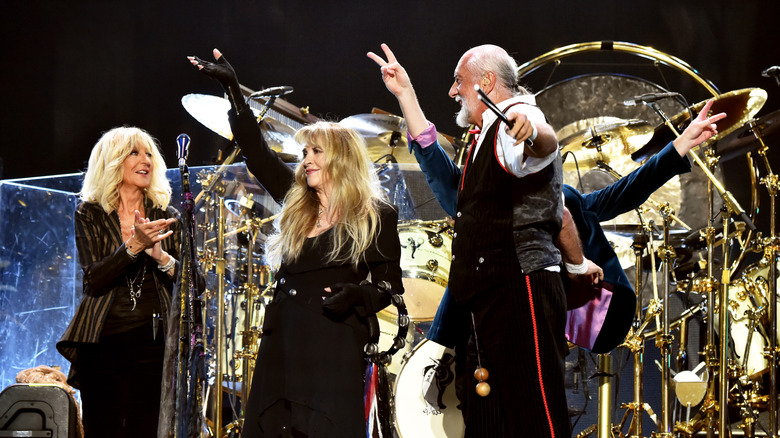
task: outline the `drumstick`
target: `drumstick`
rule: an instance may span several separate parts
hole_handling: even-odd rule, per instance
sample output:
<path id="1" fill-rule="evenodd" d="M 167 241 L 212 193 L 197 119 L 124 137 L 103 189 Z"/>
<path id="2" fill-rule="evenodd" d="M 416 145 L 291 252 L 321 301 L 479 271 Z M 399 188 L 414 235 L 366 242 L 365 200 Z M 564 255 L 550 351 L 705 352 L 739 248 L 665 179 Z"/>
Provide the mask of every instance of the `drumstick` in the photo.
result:
<path id="1" fill-rule="evenodd" d="M 480 88 L 478 84 L 474 84 L 474 88 L 476 92 L 477 90 L 479 99 L 483 101 L 487 105 L 489 109 L 493 111 L 496 115 L 500 119 L 511 128 L 514 124 L 514 122 L 509 120 L 506 116 L 492 101 L 484 91 Z"/>

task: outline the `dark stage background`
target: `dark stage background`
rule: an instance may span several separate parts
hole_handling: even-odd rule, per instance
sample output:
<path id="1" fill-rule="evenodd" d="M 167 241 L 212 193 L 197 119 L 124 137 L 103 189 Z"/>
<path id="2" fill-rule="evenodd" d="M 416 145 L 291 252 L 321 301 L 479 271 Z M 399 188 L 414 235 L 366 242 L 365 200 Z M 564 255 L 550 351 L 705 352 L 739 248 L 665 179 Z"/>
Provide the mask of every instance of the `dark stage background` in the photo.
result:
<path id="1" fill-rule="evenodd" d="M 198 123 L 183 108 L 179 100 L 187 93 L 222 94 L 219 85 L 198 72 L 186 61 L 187 54 L 211 59 L 211 48 L 219 47 L 235 67 L 243 84 L 255 90 L 268 86 L 291 85 L 296 89 L 287 99 L 298 106 L 307 106 L 316 115 L 333 120 L 368 112 L 375 106 L 398 114 L 397 103 L 381 83 L 378 67 L 364 55 L 368 50 L 379 51 L 381 41 L 389 44 L 411 75 L 426 114 L 445 133 L 459 137 L 461 130 L 452 122 L 457 106 L 446 94 L 457 59 L 467 48 L 487 42 L 504 46 L 521 64 L 558 47 L 589 41 L 612 40 L 649 46 L 687 62 L 724 92 L 749 87 L 765 88 L 770 96 L 759 116 L 780 107 L 776 82 L 760 76 L 761 71 L 780 62 L 776 30 L 777 4 L 769 1 L 610 1 L 478 2 L 277 1 L 90 1 L 68 2 L 3 0 L 0 4 L 0 27 L 4 43 L 0 79 L 3 83 L 0 152 L 3 179 L 83 171 L 90 149 L 102 132 L 121 124 L 137 125 L 151 132 L 163 145 L 169 167 L 176 166 L 174 140 L 183 131 L 192 137 L 189 165 L 211 164 L 219 149 L 228 143 Z M 688 81 L 677 87 L 692 103 L 708 98 L 703 89 Z M 529 75 L 529 85 L 538 92 L 547 77 Z"/>
<path id="2" fill-rule="evenodd" d="M 193 54 L 211 60 L 211 48 L 218 47 L 233 64 L 242 83 L 253 90 L 287 84 L 296 89 L 286 100 L 330 121 L 370 112 L 375 107 L 399 114 L 397 102 L 384 87 L 376 64 L 365 56 L 367 51 L 381 52 L 380 43 L 387 42 L 410 74 L 427 117 L 444 133 L 457 137 L 463 132 L 453 121 L 458 106 L 446 95 L 457 60 L 467 48 L 489 42 L 506 48 L 521 64 L 562 46 L 607 39 L 655 48 L 690 65 L 723 92 L 754 87 L 765 89 L 769 97 L 757 117 L 780 109 L 780 89 L 773 79 L 761 77 L 761 71 L 780 62 L 777 31 L 778 6 L 776 1 L 730 0 L 661 2 L 641 0 L 550 0 L 534 2 L 398 1 L 319 2 L 296 0 L 163 1 L 159 0 L 54 2 L 50 1 L 0 0 L 0 32 L 3 42 L 0 103 L 0 178 L 8 179 L 82 172 L 92 147 L 103 132 L 116 126 L 133 125 L 146 129 L 160 141 L 169 167 L 175 167 L 175 138 L 183 131 L 192 137 L 189 166 L 212 165 L 220 150 L 228 150 L 229 143 L 196 121 L 182 108 L 181 97 L 191 93 L 222 95 L 221 86 L 197 71 L 185 57 Z M 663 77 L 641 56 L 605 54 L 568 60 L 551 77 L 549 70 L 530 73 L 526 81 L 532 90 L 584 73 L 626 73 L 639 75 L 672 91 L 679 91 L 693 104 L 708 99 L 709 93 L 692 79 L 666 68 Z M 748 171 L 742 156 L 723 164 L 726 188 L 735 193 L 743 207 L 747 207 Z M 776 131 L 767 138 L 775 173 L 780 169 L 780 134 Z M 648 355 L 648 398 L 657 397 L 658 381 Z M 630 400 L 630 366 L 624 369 L 620 401 Z M 595 420 L 595 399 L 577 427 L 578 431 Z M 764 211 L 758 226 L 765 231 L 769 220 Z"/>

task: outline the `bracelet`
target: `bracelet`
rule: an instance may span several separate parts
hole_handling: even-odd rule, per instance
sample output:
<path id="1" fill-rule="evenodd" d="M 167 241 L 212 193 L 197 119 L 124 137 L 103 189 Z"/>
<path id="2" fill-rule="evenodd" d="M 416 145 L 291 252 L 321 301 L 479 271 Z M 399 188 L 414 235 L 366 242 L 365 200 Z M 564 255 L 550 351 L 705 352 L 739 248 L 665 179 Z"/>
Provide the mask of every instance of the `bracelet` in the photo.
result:
<path id="1" fill-rule="evenodd" d="M 134 260 L 137 259 L 138 255 L 141 252 L 133 252 L 131 248 L 131 245 L 132 237 L 125 242 L 126 250 L 127 254 L 131 257 L 130 258 Z"/>
<path id="2" fill-rule="evenodd" d="M 166 273 L 172 269 L 175 265 L 176 260 L 171 256 L 169 254 L 169 261 L 163 265 L 158 264 L 158 268 L 161 272 Z"/>
<path id="3" fill-rule="evenodd" d="M 584 258 L 582 263 L 576 264 L 564 263 L 568 273 L 576 275 L 581 275 L 586 273 L 588 269 L 587 259 Z"/>

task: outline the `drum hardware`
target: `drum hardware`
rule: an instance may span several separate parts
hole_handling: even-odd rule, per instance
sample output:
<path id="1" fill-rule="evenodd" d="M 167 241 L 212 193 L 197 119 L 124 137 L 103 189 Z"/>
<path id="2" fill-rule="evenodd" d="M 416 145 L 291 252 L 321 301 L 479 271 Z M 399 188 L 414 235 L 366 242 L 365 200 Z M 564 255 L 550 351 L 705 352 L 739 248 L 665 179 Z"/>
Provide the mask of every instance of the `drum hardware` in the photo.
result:
<path id="1" fill-rule="evenodd" d="M 231 104 L 227 99 L 217 96 L 201 94 L 186 94 L 181 100 L 183 106 L 188 113 L 204 126 L 227 140 L 233 140 L 233 134 L 229 123 L 228 112 L 231 108 Z M 284 123 L 264 114 L 271 105 L 262 110 L 249 106 L 261 126 L 263 136 L 269 147 L 273 150 L 286 162 L 297 162 L 300 150 L 294 140 L 295 129 Z M 227 165 L 233 162 L 226 159 Z"/>
<path id="2" fill-rule="evenodd" d="M 608 353 L 598 355 L 599 394 L 598 415 L 598 438 L 608 438 L 611 436 L 612 422 L 612 415 L 614 402 L 613 395 L 613 381 L 614 377 L 613 364 L 613 357 Z"/>
<path id="3" fill-rule="evenodd" d="M 762 155 L 766 154 L 768 147 L 764 142 L 763 138 L 776 130 L 780 125 L 780 109 L 762 117 L 757 119 L 752 119 L 747 122 L 741 127 L 715 144 L 715 152 L 722 162 L 745 154 L 763 150 Z"/>
<path id="4" fill-rule="evenodd" d="M 664 297 L 661 309 L 663 333 L 656 337 L 656 346 L 661 352 L 662 360 L 661 375 L 662 384 L 661 393 L 662 402 L 661 418 L 658 436 L 666 436 L 671 437 L 672 428 L 671 423 L 671 400 L 669 390 L 671 386 L 671 348 L 673 339 L 669 330 L 669 309 L 668 305 L 671 292 L 669 287 L 670 269 L 672 260 L 675 255 L 673 247 L 669 243 L 669 228 L 671 221 L 671 216 L 675 213 L 667 204 L 661 207 L 660 213 L 663 219 L 663 245 L 658 251 L 662 264 Z"/>
<path id="5" fill-rule="evenodd" d="M 753 119 L 746 123 L 745 127 L 734 135 L 737 139 L 732 147 L 739 148 L 745 147 L 743 143 L 750 133 L 759 144 L 755 151 L 759 156 L 765 168 L 767 174 L 759 180 L 761 184 L 766 187 L 770 203 L 769 213 L 770 219 L 770 237 L 762 238 L 759 233 L 757 240 L 759 247 L 764 249 L 764 255 L 760 262 L 769 266 L 766 299 L 769 305 L 768 314 L 770 331 L 769 342 L 764 354 L 768 361 L 768 366 L 770 374 L 770 383 L 769 406 L 771 430 L 772 436 L 777 436 L 778 431 L 777 400 L 778 394 L 777 390 L 778 380 L 777 372 L 778 364 L 778 351 L 777 294 L 777 261 L 780 254 L 780 242 L 776 234 L 776 198 L 780 185 L 777 175 L 773 173 L 767 157 L 768 147 L 762 138 L 777 127 L 777 120 L 780 116 L 777 111 L 757 120 Z M 753 152 L 746 154 L 751 161 Z"/>
<path id="6" fill-rule="evenodd" d="M 474 140 L 474 134 L 472 129 L 465 129 L 462 134 L 460 138 L 453 141 L 453 144 L 455 148 L 455 152 L 454 161 L 457 166 L 463 166 L 468 155 L 468 151 Z"/>
<path id="7" fill-rule="evenodd" d="M 652 410 L 648 403 L 643 402 L 643 359 L 645 335 L 646 328 L 652 320 L 660 314 L 661 307 L 657 298 L 650 301 L 646 314 L 642 316 L 642 300 L 637 298 L 637 304 L 634 323 L 622 344 L 618 347 L 626 347 L 634 356 L 633 383 L 633 402 L 620 404 L 620 409 L 625 409 L 621 422 L 614 428 L 614 432 L 623 437 L 622 430 L 630 413 L 632 417 L 627 436 L 638 437 L 642 436 L 643 411 L 647 411 L 654 417 Z M 646 242 L 653 237 L 640 233 L 631 245 L 635 256 L 635 266 L 641 266 L 642 254 L 647 247 Z M 642 284 L 641 269 L 637 268 L 635 276 L 636 291 L 642 290 Z M 599 399 L 600 406 L 598 410 L 601 414 L 601 399 Z M 654 257 L 651 255 L 654 265 Z"/>
<path id="8" fill-rule="evenodd" d="M 592 126 L 588 126 L 585 130 L 569 135 L 559 142 L 564 145 L 561 151 L 562 155 L 570 152 L 574 154 L 576 158 L 575 164 L 587 170 L 600 169 L 618 179 L 624 177 L 608 163 L 619 161 L 609 157 L 617 157 L 624 161 L 630 160 L 630 154 L 643 146 L 652 135 L 652 129 L 648 123 L 640 120 L 622 120 L 614 118 L 600 118 L 599 120 L 615 119 L 610 122 Z M 557 135 L 561 136 L 589 121 L 584 120 L 567 126 L 558 131 Z M 646 202 L 651 204 L 656 213 L 660 211 L 662 205 L 649 196 Z M 686 230 L 692 229 L 672 212 L 672 219 L 679 224 Z M 605 150 L 611 152 L 605 155 Z"/>
<path id="9" fill-rule="evenodd" d="M 407 129 L 405 120 L 401 117 L 376 109 L 371 113 L 354 115 L 343 119 L 338 123 L 343 126 L 351 128 L 358 132 L 366 141 L 368 154 L 372 161 L 376 161 L 387 155 L 393 157 L 394 161 L 400 163 L 417 163 L 416 158 L 409 151 L 407 141 Z M 437 133 L 437 139 L 440 145 L 449 157 L 455 157 L 455 152 L 451 138 L 441 133 Z"/>
<path id="10" fill-rule="evenodd" d="M 215 260 L 214 258 L 217 277 L 217 288 L 215 298 L 217 302 L 216 329 L 214 344 L 212 351 L 217 357 L 214 363 L 214 375 L 217 377 L 215 385 L 216 388 L 212 403 L 213 421 L 213 429 L 217 434 L 221 433 L 223 427 L 222 418 L 222 399 L 221 392 L 223 376 L 222 362 L 219 356 L 223 352 L 224 348 L 225 329 L 224 325 L 225 303 L 225 257 L 224 259 L 225 249 L 224 241 L 225 226 L 224 219 L 225 215 L 224 198 L 220 197 L 217 200 L 217 211 L 216 215 L 217 231 L 217 246 Z"/>
<path id="11" fill-rule="evenodd" d="M 575 155 L 577 165 L 582 169 L 590 170 L 598 167 L 599 161 L 608 164 L 612 161 L 629 161 L 631 154 L 643 147 L 651 139 L 653 132 L 653 127 L 646 121 L 634 119 L 626 120 L 613 117 L 599 117 L 577 121 L 566 126 L 555 132 L 558 137 L 562 155 L 571 152 Z M 572 164 L 563 164 L 570 168 Z"/>

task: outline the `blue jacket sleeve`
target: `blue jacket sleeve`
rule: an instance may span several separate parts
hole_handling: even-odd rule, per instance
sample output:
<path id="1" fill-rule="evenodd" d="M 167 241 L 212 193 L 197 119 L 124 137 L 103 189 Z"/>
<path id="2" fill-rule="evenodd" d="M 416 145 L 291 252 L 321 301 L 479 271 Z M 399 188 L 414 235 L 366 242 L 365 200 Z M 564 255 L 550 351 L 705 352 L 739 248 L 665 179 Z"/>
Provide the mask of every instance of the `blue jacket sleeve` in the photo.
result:
<path id="1" fill-rule="evenodd" d="M 431 189 L 444 211 L 451 216 L 454 216 L 457 208 L 457 200 L 458 186 L 461 176 L 461 169 L 448 157 L 446 153 L 437 141 L 423 149 L 415 140 L 409 145 L 422 170 Z"/>
<path id="2" fill-rule="evenodd" d="M 686 157 L 681 157 L 670 142 L 662 151 L 652 157 L 640 167 L 609 186 L 591 193 L 583 195 L 582 208 L 595 213 L 600 221 L 606 221 L 638 207 L 647 200 L 649 196 L 674 176 L 683 173 L 689 172 L 691 168 L 690 163 Z"/>

